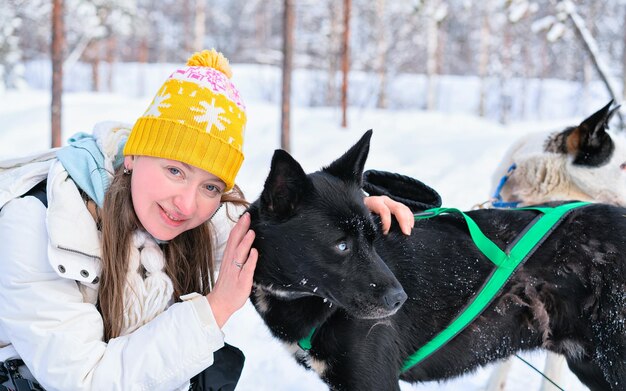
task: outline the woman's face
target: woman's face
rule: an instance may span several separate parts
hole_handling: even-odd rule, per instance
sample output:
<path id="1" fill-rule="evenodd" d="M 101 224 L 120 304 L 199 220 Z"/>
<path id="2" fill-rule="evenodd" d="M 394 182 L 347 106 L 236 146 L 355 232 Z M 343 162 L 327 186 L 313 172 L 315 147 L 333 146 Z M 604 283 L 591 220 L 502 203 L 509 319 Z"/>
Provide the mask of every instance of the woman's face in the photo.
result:
<path id="1" fill-rule="evenodd" d="M 181 162 L 167 159 L 144 156 L 126 156 L 124 163 L 126 168 L 132 170 L 131 187 L 132 202 L 137 216 L 144 229 L 154 237 L 164 241 L 170 240 L 182 233 L 196 227 L 210 219 L 219 206 L 221 197 L 225 187 L 225 183 L 209 172 Z"/>

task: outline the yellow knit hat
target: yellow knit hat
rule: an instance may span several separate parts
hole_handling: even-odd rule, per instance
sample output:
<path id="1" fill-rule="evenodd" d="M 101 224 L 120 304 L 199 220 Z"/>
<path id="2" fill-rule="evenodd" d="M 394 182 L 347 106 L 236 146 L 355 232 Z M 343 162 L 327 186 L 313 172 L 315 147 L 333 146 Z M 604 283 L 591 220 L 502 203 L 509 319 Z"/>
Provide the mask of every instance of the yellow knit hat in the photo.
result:
<path id="1" fill-rule="evenodd" d="M 195 53 L 189 59 L 186 66 L 173 72 L 165 82 L 144 114 L 135 122 L 124 149 L 124 155 L 143 155 L 180 161 L 205 170 L 215 175 L 225 182 L 227 191 L 231 189 L 244 158 L 242 149 L 246 120 L 245 108 L 235 87 L 229 79 L 232 74 L 227 59 L 213 49 Z"/>

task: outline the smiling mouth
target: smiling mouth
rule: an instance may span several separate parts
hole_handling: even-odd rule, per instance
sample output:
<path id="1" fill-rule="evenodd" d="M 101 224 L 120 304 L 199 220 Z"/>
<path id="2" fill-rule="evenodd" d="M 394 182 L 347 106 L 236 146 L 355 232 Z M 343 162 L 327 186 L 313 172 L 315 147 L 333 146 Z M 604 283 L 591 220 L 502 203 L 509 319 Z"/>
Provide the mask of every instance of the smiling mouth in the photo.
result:
<path id="1" fill-rule="evenodd" d="M 165 212 L 166 216 L 172 220 L 175 221 L 179 221 L 182 219 L 178 219 L 170 215 L 169 213 Z"/>
<path id="2" fill-rule="evenodd" d="M 187 219 L 183 219 L 179 218 L 173 216 L 169 213 L 162 207 L 159 205 L 160 210 L 161 214 L 167 224 L 174 226 L 178 226 L 182 224 Z"/>

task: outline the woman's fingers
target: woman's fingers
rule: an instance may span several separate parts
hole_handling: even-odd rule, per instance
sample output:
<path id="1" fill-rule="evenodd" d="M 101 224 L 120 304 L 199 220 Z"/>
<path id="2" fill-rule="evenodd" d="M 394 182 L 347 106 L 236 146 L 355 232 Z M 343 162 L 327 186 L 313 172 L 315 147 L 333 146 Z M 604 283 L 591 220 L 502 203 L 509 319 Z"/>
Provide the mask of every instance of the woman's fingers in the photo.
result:
<path id="1" fill-rule="evenodd" d="M 378 205 L 380 212 L 379 214 L 381 221 L 383 232 L 385 235 L 389 232 L 391 225 L 392 221 L 391 214 L 392 214 L 390 208 L 386 205 L 385 200 L 381 198 L 375 203 Z"/>
<path id="2" fill-rule="evenodd" d="M 386 196 L 371 196 L 364 199 L 365 205 L 374 213 L 379 215 L 381 219 L 382 230 L 384 234 L 388 233 L 391 226 L 392 219 L 392 215 L 396 218 L 403 233 L 409 235 L 414 225 L 414 219 L 413 214 L 407 206 Z"/>
<path id="3" fill-rule="evenodd" d="M 255 232 L 249 229 L 249 215 L 245 213 L 240 220 L 242 224 L 234 226 L 229 237 L 217 280 L 212 290 L 207 296 L 218 325 L 221 327 L 233 313 L 242 307 L 249 296 L 251 291 L 254 271 L 258 257 L 258 250 L 251 248 L 255 238 Z"/>
<path id="4" fill-rule="evenodd" d="M 247 263 L 252 249 L 252 245 L 254 241 L 255 237 L 255 231 L 249 230 L 242 239 L 238 245 L 235 251 L 235 259 L 238 263 L 242 265 L 239 269 L 241 270 Z"/>
<path id="5" fill-rule="evenodd" d="M 387 205 L 392 215 L 394 215 L 398 222 L 402 232 L 406 235 L 410 235 L 412 229 L 415 221 L 413 213 L 407 206 L 399 202 L 393 200 L 388 197 L 385 197 L 385 205 Z"/>
<path id="6" fill-rule="evenodd" d="M 220 268 L 220 273 L 224 273 L 238 268 L 237 264 L 242 264 L 244 263 L 251 246 L 254 239 L 253 233 L 251 240 L 249 237 L 253 231 L 249 230 L 250 222 L 250 217 L 248 213 L 244 213 L 237 223 L 232 228 L 225 248 L 221 267 Z M 248 235 L 248 240 L 245 239 Z"/>
<path id="7" fill-rule="evenodd" d="M 383 233 L 387 234 L 391 224 L 391 216 L 389 208 L 385 204 L 382 196 L 372 196 L 364 198 L 364 202 L 366 206 L 371 212 L 376 214 L 380 216 L 382 229 Z"/>
<path id="8" fill-rule="evenodd" d="M 253 248 L 250 251 L 245 263 L 241 270 L 240 277 L 243 281 L 245 285 L 249 287 L 248 291 L 248 295 L 250 293 L 253 281 L 253 277 L 256 266 L 258 259 L 258 251 Z"/>
<path id="9" fill-rule="evenodd" d="M 229 237 L 227 241 L 226 250 L 233 246 L 235 246 L 240 243 L 243 238 L 248 231 L 250 226 L 250 215 L 246 211 L 241 217 L 231 230 Z"/>

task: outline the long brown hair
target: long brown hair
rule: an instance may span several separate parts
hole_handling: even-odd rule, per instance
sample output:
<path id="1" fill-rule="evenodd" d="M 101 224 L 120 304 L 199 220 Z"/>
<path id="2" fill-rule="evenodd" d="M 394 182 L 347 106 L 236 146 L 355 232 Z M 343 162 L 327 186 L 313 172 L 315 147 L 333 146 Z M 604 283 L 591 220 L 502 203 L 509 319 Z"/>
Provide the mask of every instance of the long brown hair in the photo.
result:
<path id="1" fill-rule="evenodd" d="M 127 277 L 129 262 L 129 249 L 133 232 L 141 226 L 134 210 L 131 195 L 131 175 L 124 174 L 123 166 L 116 170 L 109 188 L 106 193 L 101 215 L 102 241 L 101 281 L 98 296 L 98 304 L 104 321 L 104 337 L 107 341 L 120 335 L 124 310 L 123 305 L 123 292 Z M 213 285 L 214 268 L 212 234 L 211 224 L 207 222 L 182 234 L 162 245 L 165 261 L 165 272 L 171 280 L 174 288 L 174 297 L 177 301 L 180 296 L 187 293 L 198 292 L 206 295 Z M 241 191 L 236 185 L 231 191 L 222 195 L 221 202 L 248 205 Z"/>

